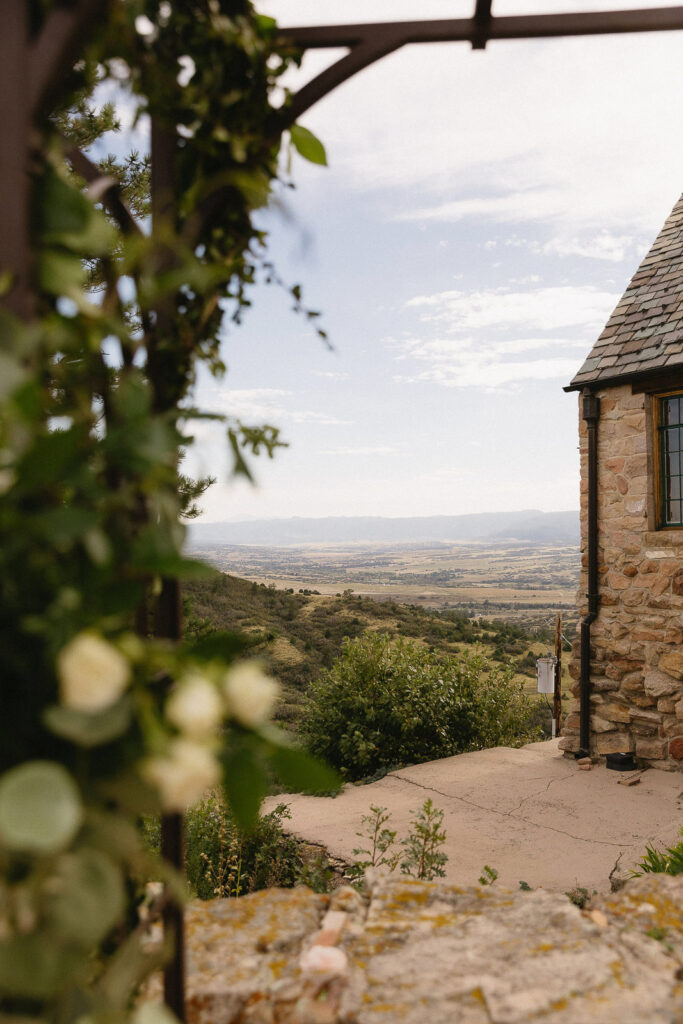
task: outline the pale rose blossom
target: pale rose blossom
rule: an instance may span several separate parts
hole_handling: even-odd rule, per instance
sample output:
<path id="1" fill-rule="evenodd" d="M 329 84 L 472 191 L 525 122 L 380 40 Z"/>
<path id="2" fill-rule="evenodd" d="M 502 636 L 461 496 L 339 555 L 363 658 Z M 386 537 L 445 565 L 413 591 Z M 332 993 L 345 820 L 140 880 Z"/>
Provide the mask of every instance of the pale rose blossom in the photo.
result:
<path id="1" fill-rule="evenodd" d="M 223 709 L 221 697 L 215 685 L 208 679 L 197 672 L 188 674 L 180 679 L 166 703 L 166 718 L 184 734 L 197 739 L 202 739 L 215 735 L 222 719 Z"/>
<path id="2" fill-rule="evenodd" d="M 158 791 L 164 811 L 183 811 L 199 801 L 208 789 L 218 784 L 220 777 L 220 766 L 213 754 L 207 747 L 188 739 L 178 738 L 170 742 L 167 755 L 149 758 L 141 764 L 141 775 Z"/>
<path id="3" fill-rule="evenodd" d="M 255 727 L 267 720 L 274 709 L 279 693 L 279 684 L 272 678 L 265 674 L 256 662 L 238 665 L 228 671 L 224 678 L 223 687 L 227 702 L 228 713 L 239 722 L 248 727 Z"/>
<path id="4" fill-rule="evenodd" d="M 16 480 L 16 475 L 13 469 L 7 468 L 2 468 L 0 471 L 0 495 L 5 494 L 14 484 Z"/>
<path id="5" fill-rule="evenodd" d="M 325 973 L 339 975 L 346 971 L 348 964 L 348 960 L 344 951 L 337 947 L 331 946 L 313 945 L 300 956 L 299 963 L 302 971 L 309 973 Z"/>
<path id="6" fill-rule="evenodd" d="M 123 695 L 131 680 L 130 664 L 117 648 L 96 633 L 82 632 L 72 639 L 57 655 L 57 670 L 60 686 L 60 700 L 65 707 L 88 713 L 97 713 L 111 706 Z"/>

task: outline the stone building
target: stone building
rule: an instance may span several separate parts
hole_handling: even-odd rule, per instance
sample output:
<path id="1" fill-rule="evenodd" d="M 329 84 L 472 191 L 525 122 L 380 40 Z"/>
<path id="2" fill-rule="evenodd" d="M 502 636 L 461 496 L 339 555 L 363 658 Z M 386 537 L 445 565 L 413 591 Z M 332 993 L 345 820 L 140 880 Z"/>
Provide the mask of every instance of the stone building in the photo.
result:
<path id="1" fill-rule="evenodd" d="M 587 358 L 567 389 L 580 392 L 582 572 L 578 598 L 581 621 L 569 669 L 576 699 L 566 720 L 560 745 L 568 754 L 631 752 L 651 766 L 668 769 L 683 768 L 683 195 L 678 201 Z"/>

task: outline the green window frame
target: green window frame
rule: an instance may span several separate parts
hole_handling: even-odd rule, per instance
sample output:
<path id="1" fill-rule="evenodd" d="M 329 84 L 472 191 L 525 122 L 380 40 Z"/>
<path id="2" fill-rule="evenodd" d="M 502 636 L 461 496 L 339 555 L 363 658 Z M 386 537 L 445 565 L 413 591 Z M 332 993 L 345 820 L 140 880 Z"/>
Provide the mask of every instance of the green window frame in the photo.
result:
<path id="1" fill-rule="evenodd" d="M 660 527 L 683 527 L 683 391 L 658 397 L 658 424 L 659 474 L 658 499 Z"/>

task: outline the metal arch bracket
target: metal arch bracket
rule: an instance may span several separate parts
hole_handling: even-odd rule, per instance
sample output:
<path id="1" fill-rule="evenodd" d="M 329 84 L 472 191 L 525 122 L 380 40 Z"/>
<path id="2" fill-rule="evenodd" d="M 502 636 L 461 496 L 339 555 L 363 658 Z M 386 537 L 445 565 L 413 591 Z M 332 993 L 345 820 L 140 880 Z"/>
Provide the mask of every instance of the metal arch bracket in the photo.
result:
<path id="1" fill-rule="evenodd" d="M 300 90 L 281 113 L 279 124 L 291 124 L 303 113 L 338 86 L 364 68 L 407 44 L 437 42 L 468 42 L 476 49 L 483 49 L 489 40 L 535 39 L 608 34 L 683 30 L 683 6 L 661 8 L 496 17 L 491 16 L 491 0 L 477 0 L 474 17 L 466 19 L 456 19 L 282 28 L 279 32 L 280 42 L 302 49 L 347 48 L 351 51 L 322 72 Z"/>

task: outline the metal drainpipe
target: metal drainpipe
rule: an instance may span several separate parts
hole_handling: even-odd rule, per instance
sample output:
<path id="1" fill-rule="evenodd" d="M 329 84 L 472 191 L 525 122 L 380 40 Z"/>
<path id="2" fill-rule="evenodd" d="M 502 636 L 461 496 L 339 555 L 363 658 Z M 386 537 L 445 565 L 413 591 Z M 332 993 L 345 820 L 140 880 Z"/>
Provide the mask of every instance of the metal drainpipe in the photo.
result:
<path id="1" fill-rule="evenodd" d="M 591 659 L 590 655 L 591 627 L 597 616 L 599 596 L 598 588 L 598 424 L 600 413 L 600 400 L 586 388 L 582 394 L 582 417 L 587 426 L 588 486 L 587 556 L 588 566 L 588 614 L 582 619 L 580 629 L 581 644 L 580 683 L 580 750 L 576 756 L 587 756 L 590 748 L 590 678 Z"/>

